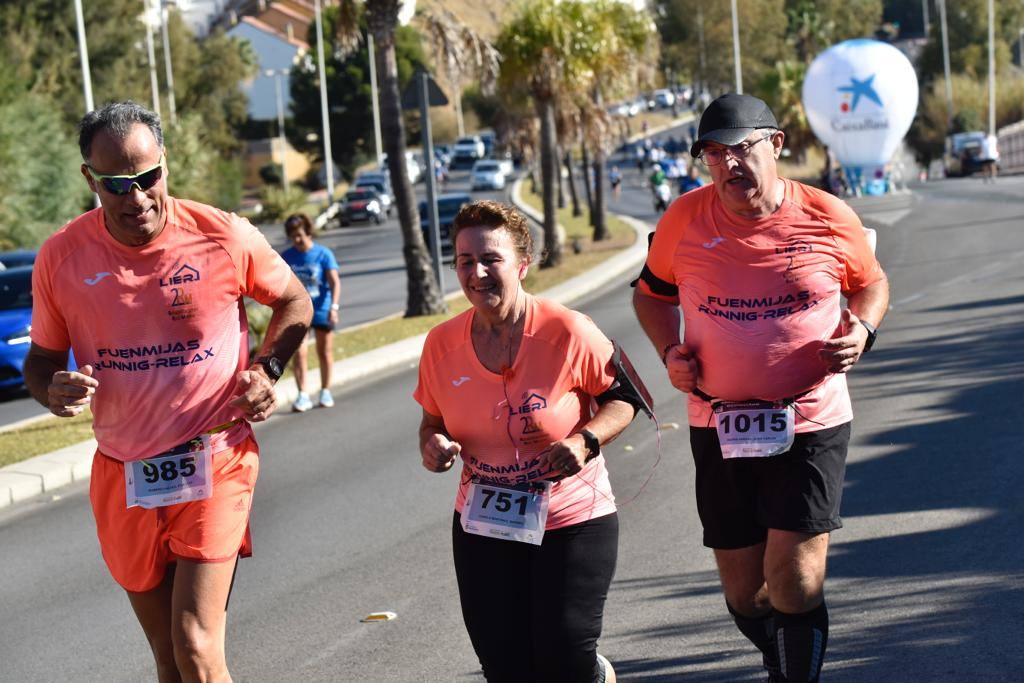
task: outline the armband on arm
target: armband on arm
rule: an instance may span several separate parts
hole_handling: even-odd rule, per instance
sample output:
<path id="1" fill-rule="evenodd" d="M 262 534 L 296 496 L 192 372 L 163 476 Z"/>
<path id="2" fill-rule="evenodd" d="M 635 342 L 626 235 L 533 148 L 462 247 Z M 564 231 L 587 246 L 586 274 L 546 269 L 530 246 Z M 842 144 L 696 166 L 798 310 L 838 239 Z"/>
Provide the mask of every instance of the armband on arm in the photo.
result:
<path id="1" fill-rule="evenodd" d="M 615 380 L 610 388 L 594 398 L 600 406 L 612 400 L 620 400 L 630 404 L 634 409 L 634 417 L 639 410 L 645 412 L 649 418 L 654 419 L 653 406 L 653 400 L 642 380 L 636 372 L 628 358 L 617 342 L 613 342 L 613 355 L 611 361 L 615 369 L 616 375 Z"/>

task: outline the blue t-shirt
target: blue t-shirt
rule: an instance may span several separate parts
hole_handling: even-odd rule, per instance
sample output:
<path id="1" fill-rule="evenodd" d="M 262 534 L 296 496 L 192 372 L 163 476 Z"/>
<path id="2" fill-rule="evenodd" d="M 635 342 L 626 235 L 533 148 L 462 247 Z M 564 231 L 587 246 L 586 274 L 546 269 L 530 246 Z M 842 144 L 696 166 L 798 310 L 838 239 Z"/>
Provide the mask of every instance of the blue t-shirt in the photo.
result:
<path id="1" fill-rule="evenodd" d="M 310 250 L 304 253 L 293 247 L 286 250 L 282 253 L 282 257 L 305 287 L 312 300 L 314 312 L 314 317 L 326 317 L 332 305 L 332 297 L 330 283 L 327 278 L 327 271 L 338 270 L 338 264 L 332 251 L 322 245 L 314 244 Z"/>

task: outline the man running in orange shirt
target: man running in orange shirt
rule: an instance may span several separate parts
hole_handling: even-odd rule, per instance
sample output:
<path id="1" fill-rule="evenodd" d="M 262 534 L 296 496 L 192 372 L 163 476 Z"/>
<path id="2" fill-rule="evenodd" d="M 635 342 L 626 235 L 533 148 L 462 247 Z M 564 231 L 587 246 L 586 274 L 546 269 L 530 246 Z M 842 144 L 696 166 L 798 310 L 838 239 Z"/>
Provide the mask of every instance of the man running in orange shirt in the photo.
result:
<path id="1" fill-rule="evenodd" d="M 230 681 L 224 650 L 226 609 L 237 558 L 251 553 L 248 520 L 259 463 L 250 422 L 266 420 L 276 407 L 273 383 L 305 334 L 313 311 L 305 289 L 258 231 L 245 220 L 209 206 L 168 196 L 163 136 L 157 115 L 132 102 L 122 102 L 88 113 L 79 124 L 82 174 L 102 205 L 70 222 L 47 240 L 40 249 L 33 274 L 32 345 L 24 365 L 26 384 L 34 398 L 58 416 L 72 417 L 91 405 L 98 448 L 94 457 L 90 493 L 102 554 L 113 577 L 125 589 L 155 657 L 159 681 Z M 272 307 L 273 314 L 257 359 L 249 363 L 244 295 Z M 66 370 L 69 348 L 80 365 L 76 372 Z"/>
<path id="2" fill-rule="evenodd" d="M 840 199 L 778 175 L 776 164 L 786 140 L 767 104 L 754 97 L 729 93 L 713 101 L 703 113 L 691 154 L 706 164 L 714 185 L 692 190 L 676 200 L 661 219 L 633 298 L 639 321 L 665 363 L 670 382 L 688 396 L 690 439 L 695 463 L 697 508 L 704 530 L 704 544 L 713 549 L 728 609 L 740 631 L 760 649 L 771 681 L 818 681 L 828 637 L 828 615 L 823 591 L 829 533 L 842 525 L 839 513 L 852 411 L 845 375 L 871 346 L 888 305 L 889 287 L 856 215 Z M 686 335 L 680 344 L 680 309 Z"/>

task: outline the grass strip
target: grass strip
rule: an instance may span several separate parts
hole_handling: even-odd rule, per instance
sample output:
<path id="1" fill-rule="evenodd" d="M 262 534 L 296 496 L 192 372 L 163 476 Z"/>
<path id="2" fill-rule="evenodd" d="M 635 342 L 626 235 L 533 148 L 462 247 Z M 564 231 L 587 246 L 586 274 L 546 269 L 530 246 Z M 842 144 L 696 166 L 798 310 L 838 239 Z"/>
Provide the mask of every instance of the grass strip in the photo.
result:
<path id="1" fill-rule="evenodd" d="M 86 411 L 73 418 L 42 420 L 25 427 L 15 430 L 0 432 L 0 466 L 8 465 L 38 455 L 50 452 L 92 438 L 92 412 Z"/>

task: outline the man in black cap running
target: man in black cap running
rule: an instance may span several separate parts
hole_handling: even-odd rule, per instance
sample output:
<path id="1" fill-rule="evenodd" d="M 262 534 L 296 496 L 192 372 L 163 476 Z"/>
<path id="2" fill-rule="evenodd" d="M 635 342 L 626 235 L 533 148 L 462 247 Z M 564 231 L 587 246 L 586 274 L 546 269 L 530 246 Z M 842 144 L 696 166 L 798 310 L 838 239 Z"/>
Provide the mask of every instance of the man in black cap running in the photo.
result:
<path id="1" fill-rule="evenodd" d="M 823 591 L 829 533 L 841 526 L 839 511 L 852 413 L 845 373 L 870 349 L 888 305 L 888 283 L 855 213 L 840 200 L 827 193 L 778 176 L 776 165 L 786 139 L 768 105 L 754 97 L 729 93 L 713 101 L 704 112 L 690 153 L 705 163 L 714 183 L 679 197 L 661 219 L 633 297 L 637 317 L 663 361 L 672 385 L 689 394 L 688 413 L 695 470 L 697 508 L 704 530 L 704 544 L 713 549 L 727 606 L 739 630 L 759 648 L 771 681 L 818 681 L 828 637 L 828 615 Z"/>

